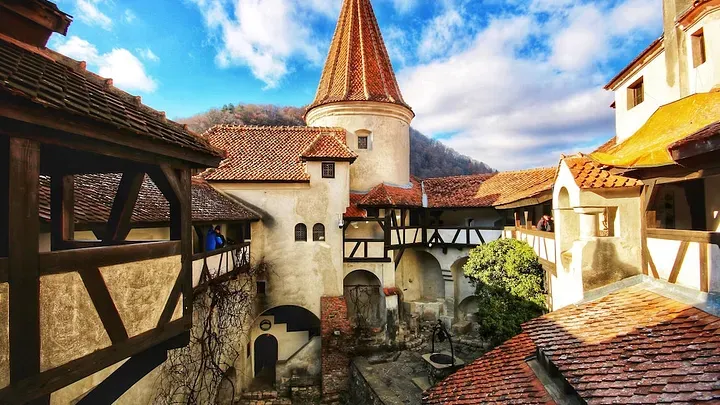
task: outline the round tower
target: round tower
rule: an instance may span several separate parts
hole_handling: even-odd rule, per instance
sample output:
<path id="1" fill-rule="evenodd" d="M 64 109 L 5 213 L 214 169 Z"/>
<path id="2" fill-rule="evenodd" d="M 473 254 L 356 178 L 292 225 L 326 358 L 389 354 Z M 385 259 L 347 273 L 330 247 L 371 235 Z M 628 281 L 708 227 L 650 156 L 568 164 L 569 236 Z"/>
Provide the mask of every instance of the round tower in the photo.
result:
<path id="1" fill-rule="evenodd" d="M 410 184 L 410 157 L 409 128 L 414 115 L 410 107 L 403 100 L 370 0 L 344 0 L 340 16 L 314 102 L 309 106 L 305 116 L 307 126 L 341 127 L 348 131 L 347 144 L 359 156 L 350 169 L 350 188 L 354 191 L 366 191 L 383 182 L 401 186 Z"/>

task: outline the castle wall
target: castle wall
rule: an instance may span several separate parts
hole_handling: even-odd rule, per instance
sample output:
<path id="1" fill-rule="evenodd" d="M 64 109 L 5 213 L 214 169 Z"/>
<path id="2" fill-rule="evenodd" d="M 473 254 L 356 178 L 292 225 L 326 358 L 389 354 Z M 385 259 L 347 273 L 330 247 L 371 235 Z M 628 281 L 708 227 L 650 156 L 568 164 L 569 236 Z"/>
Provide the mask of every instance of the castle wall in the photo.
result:
<path id="1" fill-rule="evenodd" d="M 350 168 L 350 189 L 354 191 L 366 191 L 383 182 L 395 185 L 407 185 L 410 181 L 410 151 L 409 128 L 412 117 L 410 111 L 403 107 L 391 104 L 370 102 L 347 102 L 327 105 L 313 109 L 307 115 L 307 124 L 314 127 L 340 127 L 348 130 L 347 145 L 358 154 L 358 158 Z M 368 149 L 358 149 L 357 130 L 370 131 Z"/>
<path id="2" fill-rule="evenodd" d="M 252 262 L 263 259 L 272 267 L 267 277 L 266 298 L 268 308 L 284 305 L 296 305 L 307 309 L 320 317 L 320 297 L 324 295 L 342 296 L 343 267 L 342 230 L 338 225 L 349 202 L 349 164 L 345 162 L 336 162 L 335 179 L 322 179 L 320 162 L 307 162 L 307 168 L 312 180 L 308 183 L 213 183 L 214 187 L 230 195 L 241 199 L 267 213 L 267 218 L 261 223 L 252 223 Z M 306 224 L 308 232 L 308 242 L 295 242 L 294 229 L 297 223 Z M 325 225 L 325 241 L 312 241 L 312 228 L 317 222 Z"/>

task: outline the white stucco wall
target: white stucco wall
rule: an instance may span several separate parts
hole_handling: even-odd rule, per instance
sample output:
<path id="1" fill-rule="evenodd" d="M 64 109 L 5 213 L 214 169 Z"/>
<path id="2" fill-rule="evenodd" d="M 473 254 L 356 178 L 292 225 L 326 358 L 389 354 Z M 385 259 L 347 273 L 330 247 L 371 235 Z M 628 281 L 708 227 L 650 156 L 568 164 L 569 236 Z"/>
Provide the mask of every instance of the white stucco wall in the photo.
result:
<path id="1" fill-rule="evenodd" d="M 673 86 L 667 85 L 665 51 L 661 50 L 659 54 L 640 70 L 626 79 L 615 91 L 616 114 L 616 135 L 619 143 L 623 141 L 635 133 L 659 107 L 676 100 L 680 97 L 679 85 L 675 82 Z M 643 76 L 644 88 L 644 102 L 628 110 L 627 88 Z"/>
<path id="2" fill-rule="evenodd" d="M 410 180 L 410 155 L 409 130 L 412 113 L 405 108 L 394 104 L 371 102 L 353 102 L 332 104 L 316 108 L 309 112 L 307 118 L 307 125 L 317 127 L 340 127 L 348 130 L 347 145 L 358 154 L 358 158 L 351 167 L 351 191 L 366 191 L 383 182 L 396 185 L 408 185 Z M 368 150 L 359 150 L 356 133 L 359 130 L 371 131 Z"/>
<path id="3" fill-rule="evenodd" d="M 687 61 L 689 69 L 689 75 L 688 80 L 690 93 L 707 92 L 711 90 L 715 85 L 720 84 L 720 9 L 716 8 L 708 13 L 694 24 L 686 28 L 685 32 L 687 51 Z M 692 35 L 700 30 L 702 28 L 705 39 L 706 54 L 706 62 L 696 67 L 693 62 Z"/>
<path id="4" fill-rule="evenodd" d="M 307 168 L 311 178 L 311 183 L 212 183 L 214 187 L 230 195 L 241 199 L 267 213 L 269 217 L 261 223 L 253 223 L 252 261 L 263 259 L 273 268 L 267 276 L 267 287 L 266 296 L 269 307 L 284 305 L 294 305 L 304 307 L 320 317 L 320 299 L 323 295 L 342 296 L 343 264 L 343 230 L 337 226 L 349 203 L 349 163 L 336 161 L 336 175 L 334 179 L 321 178 L 321 162 L 307 162 Z M 308 242 L 294 242 L 294 228 L 297 223 L 304 223 L 308 230 Z M 325 241 L 312 242 L 312 228 L 317 222 L 325 225 Z"/>

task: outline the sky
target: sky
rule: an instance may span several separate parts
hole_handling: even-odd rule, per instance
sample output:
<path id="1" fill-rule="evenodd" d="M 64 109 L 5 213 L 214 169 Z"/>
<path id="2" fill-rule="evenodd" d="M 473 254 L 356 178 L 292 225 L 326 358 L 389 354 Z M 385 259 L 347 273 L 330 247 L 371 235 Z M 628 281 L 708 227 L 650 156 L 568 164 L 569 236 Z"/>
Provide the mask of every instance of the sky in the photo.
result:
<path id="1" fill-rule="evenodd" d="M 602 87 L 662 31 L 661 0 L 372 0 L 373 4 L 403 95 L 416 114 L 412 127 L 498 170 L 507 170 L 556 165 L 561 154 L 587 152 L 614 136 L 613 95 Z M 117 87 L 142 97 L 144 103 L 178 120 L 231 102 L 303 106 L 312 102 L 343 0 L 57 0 L 59 8 L 75 17 L 67 36 L 53 35 L 49 47 L 88 64 L 89 69 L 112 79 Z"/>

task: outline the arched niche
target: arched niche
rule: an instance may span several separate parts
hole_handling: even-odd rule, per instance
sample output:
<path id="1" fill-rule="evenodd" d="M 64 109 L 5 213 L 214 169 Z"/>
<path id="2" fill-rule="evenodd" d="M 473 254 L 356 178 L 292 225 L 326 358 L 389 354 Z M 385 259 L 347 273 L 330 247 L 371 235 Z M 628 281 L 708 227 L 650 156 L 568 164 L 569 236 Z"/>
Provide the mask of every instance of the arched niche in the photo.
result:
<path id="1" fill-rule="evenodd" d="M 354 326 L 360 328 L 376 328 L 384 326 L 387 316 L 385 299 L 382 289 L 382 283 L 374 273 L 366 270 L 356 270 L 349 273 L 343 280 L 343 294 L 347 305 L 349 318 Z"/>

